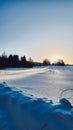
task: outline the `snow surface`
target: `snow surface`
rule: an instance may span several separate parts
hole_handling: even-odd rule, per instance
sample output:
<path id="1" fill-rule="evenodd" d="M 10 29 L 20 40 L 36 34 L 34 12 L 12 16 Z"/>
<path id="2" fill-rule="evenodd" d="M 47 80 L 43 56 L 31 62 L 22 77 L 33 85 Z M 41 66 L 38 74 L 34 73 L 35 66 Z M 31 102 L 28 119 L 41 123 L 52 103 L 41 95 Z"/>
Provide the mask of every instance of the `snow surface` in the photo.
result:
<path id="1" fill-rule="evenodd" d="M 73 78 L 73 68 L 71 67 L 56 67 L 50 66 L 52 67 L 47 67 L 28 69 L 10 69 L 0 70 L 0 130 L 73 130 L 73 113 L 72 98 L 73 90 L 72 92 Z M 61 97 L 63 99 L 60 99 L 60 95 Z M 55 101 L 55 103 L 52 102 Z"/>
<path id="2" fill-rule="evenodd" d="M 26 93 L 30 95 L 30 94 L 34 96 L 34 97 L 47 98 L 50 100 L 51 99 L 55 102 L 59 100 L 61 98 L 66 98 L 70 100 L 71 102 L 72 103 L 73 103 L 72 100 L 73 102 L 73 97 L 71 97 L 73 94 L 73 67 L 63 67 L 52 66 L 48 67 L 41 67 L 30 69 L 22 69 L 24 68 L 19 69 L 15 68 L 17 69 L 12 69 L 0 70 L 0 82 L 6 82 L 10 87 L 14 87 L 18 89 L 23 91 L 25 93 L 26 90 Z"/>

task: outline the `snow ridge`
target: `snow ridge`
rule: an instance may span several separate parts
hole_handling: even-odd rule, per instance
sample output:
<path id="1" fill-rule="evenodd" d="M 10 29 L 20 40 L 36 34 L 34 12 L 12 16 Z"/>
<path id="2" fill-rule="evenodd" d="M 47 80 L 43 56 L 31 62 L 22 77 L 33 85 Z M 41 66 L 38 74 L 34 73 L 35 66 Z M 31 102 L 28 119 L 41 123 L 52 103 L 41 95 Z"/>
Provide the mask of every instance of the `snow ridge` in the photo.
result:
<path id="1" fill-rule="evenodd" d="M 5 83 L 0 83 L 0 130 L 73 130 L 73 108 L 71 104 L 68 100 L 64 99 L 60 99 L 59 103 L 55 104 L 50 100 L 50 101 L 47 100 L 43 98 L 33 98 L 30 96 L 25 95 L 21 92 L 17 90 L 14 90 L 11 88 Z"/>

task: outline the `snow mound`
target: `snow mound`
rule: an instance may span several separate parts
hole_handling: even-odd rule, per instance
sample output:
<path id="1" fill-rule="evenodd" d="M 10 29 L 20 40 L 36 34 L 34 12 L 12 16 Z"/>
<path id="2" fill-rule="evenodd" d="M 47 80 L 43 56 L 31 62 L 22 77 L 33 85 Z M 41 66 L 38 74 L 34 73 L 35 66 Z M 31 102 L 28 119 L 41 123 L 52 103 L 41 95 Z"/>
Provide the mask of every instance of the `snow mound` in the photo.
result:
<path id="1" fill-rule="evenodd" d="M 49 101 L 43 98 L 34 98 L 30 96 L 25 95 L 21 92 L 17 90 L 13 90 L 12 88 L 8 87 L 6 83 L 0 83 L 0 130 L 73 130 L 73 108 L 71 104 L 68 100 L 64 99 L 61 99 L 58 104 L 54 104 L 51 100 Z"/>

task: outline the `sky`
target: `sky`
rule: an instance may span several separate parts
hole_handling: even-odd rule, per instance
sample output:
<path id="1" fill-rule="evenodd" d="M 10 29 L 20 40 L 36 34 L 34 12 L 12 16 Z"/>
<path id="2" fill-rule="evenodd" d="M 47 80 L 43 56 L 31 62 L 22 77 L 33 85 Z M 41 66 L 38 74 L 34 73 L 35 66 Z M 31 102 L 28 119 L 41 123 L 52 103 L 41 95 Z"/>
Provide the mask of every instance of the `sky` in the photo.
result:
<path id="1" fill-rule="evenodd" d="M 51 59 L 54 57 L 59 57 L 63 58 L 66 63 L 73 64 L 73 1 L 71 0 L 0 0 L 0 55 L 5 51 L 7 55 L 12 54 L 17 54 L 21 56 L 25 55 L 27 59 L 30 57 L 35 61 L 43 61 L 46 57 L 47 59 Z"/>

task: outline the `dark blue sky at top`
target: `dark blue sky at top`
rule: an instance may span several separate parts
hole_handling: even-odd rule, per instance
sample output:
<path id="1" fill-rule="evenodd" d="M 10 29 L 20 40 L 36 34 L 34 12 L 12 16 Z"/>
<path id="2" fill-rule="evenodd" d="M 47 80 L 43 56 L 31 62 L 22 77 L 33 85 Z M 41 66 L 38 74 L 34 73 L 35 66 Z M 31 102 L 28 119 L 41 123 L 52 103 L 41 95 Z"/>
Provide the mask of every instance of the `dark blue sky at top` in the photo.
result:
<path id="1" fill-rule="evenodd" d="M 73 0 L 0 0 L 0 4 L 4 5 L 2 4 L 13 3 L 19 3 L 26 2 L 28 3 L 33 2 L 37 2 L 35 3 L 39 2 L 43 2 L 54 3 L 68 3 L 73 2 Z"/>
<path id="2" fill-rule="evenodd" d="M 0 0 L 0 55 L 4 50 L 8 54 L 12 53 L 16 53 L 20 55 L 26 55 L 27 57 L 31 56 L 34 60 L 42 60 L 42 59 L 50 57 L 54 55 L 59 55 L 63 57 L 70 62 L 73 62 L 73 55 L 72 51 L 73 45 L 73 35 L 72 37 L 73 31 L 73 1 L 71 0 Z"/>

